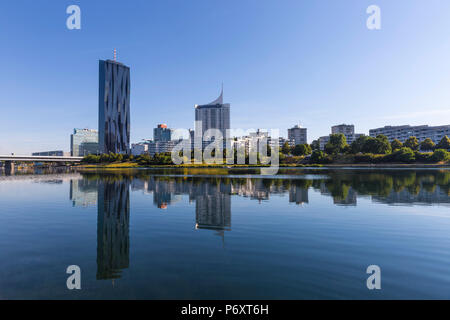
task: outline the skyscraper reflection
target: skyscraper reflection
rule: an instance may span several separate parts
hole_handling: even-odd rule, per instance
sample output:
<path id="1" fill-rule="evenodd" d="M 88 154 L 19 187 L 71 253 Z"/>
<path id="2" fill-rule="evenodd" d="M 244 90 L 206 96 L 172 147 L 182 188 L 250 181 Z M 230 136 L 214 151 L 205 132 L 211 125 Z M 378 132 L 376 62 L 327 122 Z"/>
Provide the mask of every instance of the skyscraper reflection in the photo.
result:
<path id="1" fill-rule="evenodd" d="M 220 231 L 231 231 L 231 186 L 222 183 L 217 185 L 209 184 L 205 183 L 198 186 L 197 187 L 194 193 L 196 202 L 196 229 L 210 229 L 219 231 L 219 233 L 222 234 Z"/>
<path id="2" fill-rule="evenodd" d="M 128 268 L 129 264 L 129 243 L 130 193 L 130 183 L 128 179 L 114 180 L 103 179 L 99 181 L 98 190 L 98 205 L 97 228 L 97 274 L 96 276 L 98 280 L 120 278 L 122 269 Z"/>

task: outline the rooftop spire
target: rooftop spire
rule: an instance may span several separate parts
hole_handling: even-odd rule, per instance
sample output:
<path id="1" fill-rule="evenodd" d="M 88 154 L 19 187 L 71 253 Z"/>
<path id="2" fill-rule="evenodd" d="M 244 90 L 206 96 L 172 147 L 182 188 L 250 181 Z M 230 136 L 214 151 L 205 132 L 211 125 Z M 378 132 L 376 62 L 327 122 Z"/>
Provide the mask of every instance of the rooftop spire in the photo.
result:
<path id="1" fill-rule="evenodd" d="M 212 102 L 207 105 L 210 105 L 223 104 L 223 84 L 222 82 L 222 87 L 221 92 L 218 98 Z"/>

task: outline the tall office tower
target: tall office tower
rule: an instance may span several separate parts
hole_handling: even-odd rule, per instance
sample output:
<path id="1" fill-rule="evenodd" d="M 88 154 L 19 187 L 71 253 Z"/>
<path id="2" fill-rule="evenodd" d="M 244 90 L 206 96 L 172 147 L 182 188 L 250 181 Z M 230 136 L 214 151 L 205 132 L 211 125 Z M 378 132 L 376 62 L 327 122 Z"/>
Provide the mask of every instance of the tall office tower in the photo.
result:
<path id="1" fill-rule="evenodd" d="M 295 145 L 306 144 L 307 142 L 307 128 L 302 128 L 298 125 L 297 125 L 292 128 L 288 129 L 288 139 L 294 142 Z"/>
<path id="2" fill-rule="evenodd" d="M 85 129 L 74 129 L 74 132 L 71 136 L 70 147 L 71 145 L 71 156 L 84 156 L 90 154 L 95 154 L 99 153 L 99 149 L 98 140 L 99 139 L 97 130 Z"/>
<path id="3" fill-rule="evenodd" d="M 230 104 L 223 104 L 223 87 L 221 93 L 217 99 L 210 103 L 205 105 L 195 105 L 195 119 L 196 123 L 195 132 L 195 136 L 200 135 L 204 136 L 205 132 L 210 129 L 216 129 L 220 130 L 224 139 L 227 138 L 227 132 L 230 128 Z"/>
<path id="4" fill-rule="evenodd" d="M 99 148 L 101 153 L 109 153 L 109 152 L 126 154 L 130 152 L 130 68 L 114 60 L 99 60 Z"/>
<path id="5" fill-rule="evenodd" d="M 166 124 L 158 124 L 157 128 L 154 128 L 153 140 L 156 142 L 159 141 L 170 141 L 172 138 L 172 129 L 169 129 Z"/>

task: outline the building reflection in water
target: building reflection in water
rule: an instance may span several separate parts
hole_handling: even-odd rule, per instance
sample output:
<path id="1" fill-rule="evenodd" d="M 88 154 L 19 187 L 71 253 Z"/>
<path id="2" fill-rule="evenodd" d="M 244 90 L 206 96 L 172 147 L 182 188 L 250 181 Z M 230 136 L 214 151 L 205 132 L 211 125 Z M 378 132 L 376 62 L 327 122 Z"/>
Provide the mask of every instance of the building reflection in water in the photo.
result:
<path id="1" fill-rule="evenodd" d="M 231 231 L 231 197 L 236 196 L 246 197 L 260 202 L 269 200 L 271 194 L 289 195 L 289 202 L 300 205 L 309 204 L 309 191 L 314 190 L 324 196 L 332 198 L 334 205 L 357 206 L 357 198 L 367 198 L 375 202 L 389 204 L 405 203 L 426 205 L 433 204 L 450 205 L 450 172 L 436 172 L 366 173 L 328 173 L 328 178 L 310 179 L 229 178 L 217 177 L 172 177 L 152 175 L 93 175 L 83 174 L 84 179 L 72 180 L 70 184 L 70 198 L 75 206 L 87 206 L 96 202 L 98 206 L 97 229 L 97 279 L 112 279 L 119 278 L 122 270 L 129 267 L 129 250 L 130 188 L 134 191 L 141 190 L 145 193 L 152 194 L 154 205 L 162 209 L 181 200 L 182 195 L 189 195 L 189 202 L 195 202 L 195 229 L 200 230 L 212 230 L 223 239 L 226 231 Z"/>
<path id="2" fill-rule="evenodd" d="M 95 180 L 89 179 L 71 179 L 70 182 L 70 199 L 74 207 L 82 206 L 83 207 L 93 206 L 97 205 L 98 191 L 98 186 L 99 182 L 96 178 Z"/>
<path id="3" fill-rule="evenodd" d="M 224 231 L 231 231 L 231 186 L 222 183 L 213 185 L 214 184 L 204 184 L 198 185 L 195 191 L 196 213 L 196 229 L 208 229 L 216 231 L 216 234 L 220 236 L 224 239 Z"/>
<path id="4" fill-rule="evenodd" d="M 122 269 L 128 268 L 129 264 L 129 247 L 130 249 L 129 236 L 130 202 L 130 180 L 122 179 L 120 180 L 100 180 L 98 187 L 98 205 L 97 228 L 97 274 L 96 276 L 98 280 L 120 278 Z"/>

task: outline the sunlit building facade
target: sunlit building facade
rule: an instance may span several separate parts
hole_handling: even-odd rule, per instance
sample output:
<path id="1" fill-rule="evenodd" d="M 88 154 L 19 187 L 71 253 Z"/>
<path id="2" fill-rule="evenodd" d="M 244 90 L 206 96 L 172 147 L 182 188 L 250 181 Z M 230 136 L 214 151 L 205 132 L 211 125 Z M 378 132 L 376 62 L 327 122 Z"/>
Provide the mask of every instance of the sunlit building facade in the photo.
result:
<path id="1" fill-rule="evenodd" d="M 71 156 L 85 156 L 89 154 L 96 154 L 100 153 L 98 140 L 99 138 L 98 131 L 90 129 L 74 129 L 74 133 L 71 136 L 70 144 L 71 150 Z"/>
<path id="2" fill-rule="evenodd" d="M 107 153 L 111 152 L 116 153 L 126 154 L 130 152 L 130 68 L 121 63 L 111 60 L 99 60 L 99 148 L 101 153 Z"/>

